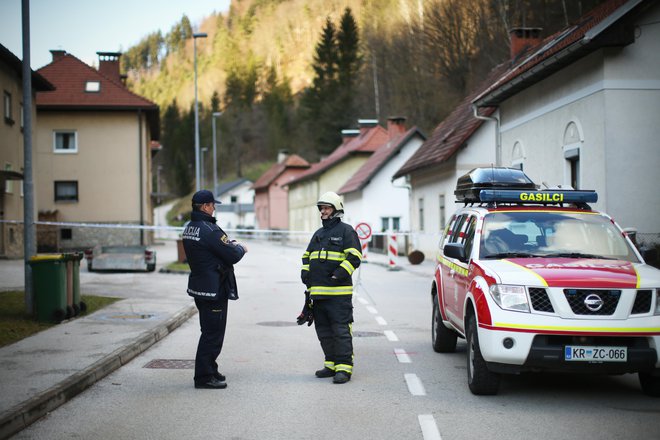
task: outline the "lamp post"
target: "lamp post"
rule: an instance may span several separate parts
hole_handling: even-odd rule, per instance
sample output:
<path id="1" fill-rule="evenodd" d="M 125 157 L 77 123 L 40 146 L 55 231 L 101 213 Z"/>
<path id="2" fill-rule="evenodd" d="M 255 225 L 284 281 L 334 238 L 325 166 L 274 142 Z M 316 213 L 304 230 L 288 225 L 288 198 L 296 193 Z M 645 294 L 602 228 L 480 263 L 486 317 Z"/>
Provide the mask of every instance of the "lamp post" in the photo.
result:
<path id="1" fill-rule="evenodd" d="M 217 169 L 218 165 L 217 160 L 217 156 L 216 133 L 216 118 L 221 116 L 223 112 L 212 112 L 212 132 L 213 140 L 212 138 L 213 144 L 213 192 L 217 191 Z"/>
<path id="2" fill-rule="evenodd" d="M 199 134 L 199 123 L 198 106 L 197 83 L 197 73 L 196 40 L 199 38 L 207 38 L 207 33 L 193 33 L 194 59 L 194 84 L 195 90 L 194 95 L 195 139 L 195 151 L 196 173 L 195 175 L 196 179 L 196 189 L 198 192 L 201 188 L 200 175 L 200 157 Z"/>
<path id="3" fill-rule="evenodd" d="M 205 154 L 208 150 L 208 148 L 206 147 L 202 147 L 204 148 L 201 148 L 200 160 L 201 164 L 201 177 L 200 181 L 201 187 L 204 187 L 205 174 L 204 159 Z"/>

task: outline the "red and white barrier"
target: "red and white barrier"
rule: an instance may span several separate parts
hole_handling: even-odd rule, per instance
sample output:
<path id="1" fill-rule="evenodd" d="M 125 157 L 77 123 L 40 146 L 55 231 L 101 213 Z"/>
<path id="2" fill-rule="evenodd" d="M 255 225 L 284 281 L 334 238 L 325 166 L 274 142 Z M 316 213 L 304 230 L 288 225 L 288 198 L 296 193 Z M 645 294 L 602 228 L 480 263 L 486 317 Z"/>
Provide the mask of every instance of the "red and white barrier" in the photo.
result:
<path id="1" fill-rule="evenodd" d="M 398 251 L 397 238 L 395 234 L 390 234 L 392 235 L 388 235 L 388 268 L 395 271 L 397 262 L 396 262 L 398 255 Z"/>
<path id="2" fill-rule="evenodd" d="M 367 259 L 368 249 L 368 240 L 360 240 L 361 244 L 361 248 L 362 260 L 364 263 Z"/>

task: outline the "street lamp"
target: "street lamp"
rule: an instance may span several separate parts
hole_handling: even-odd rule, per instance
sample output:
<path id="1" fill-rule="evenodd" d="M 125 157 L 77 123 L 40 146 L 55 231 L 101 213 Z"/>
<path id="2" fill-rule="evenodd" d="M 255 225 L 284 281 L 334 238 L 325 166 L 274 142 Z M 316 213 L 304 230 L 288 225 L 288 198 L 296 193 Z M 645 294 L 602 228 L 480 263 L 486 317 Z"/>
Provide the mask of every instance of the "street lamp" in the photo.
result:
<path id="1" fill-rule="evenodd" d="M 205 154 L 208 150 L 208 148 L 206 147 L 202 147 L 204 148 L 201 148 L 200 160 L 201 164 L 201 180 L 200 182 L 202 187 L 204 187 L 205 174 L 204 159 Z"/>
<path id="2" fill-rule="evenodd" d="M 200 162 L 199 129 L 198 101 L 197 88 L 197 71 L 196 42 L 197 38 L 207 38 L 207 33 L 193 33 L 194 59 L 194 83 L 195 91 L 194 95 L 195 125 L 195 151 L 196 173 L 195 175 L 196 179 L 196 189 L 198 192 L 201 188 L 200 175 Z"/>
<path id="3" fill-rule="evenodd" d="M 213 192 L 217 191 L 217 168 L 218 164 L 217 161 L 216 130 L 216 118 L 221 116 L 223 112 L 212 112 L 212 130 L 213 140 L 212 138 L 213 144 Z"/>

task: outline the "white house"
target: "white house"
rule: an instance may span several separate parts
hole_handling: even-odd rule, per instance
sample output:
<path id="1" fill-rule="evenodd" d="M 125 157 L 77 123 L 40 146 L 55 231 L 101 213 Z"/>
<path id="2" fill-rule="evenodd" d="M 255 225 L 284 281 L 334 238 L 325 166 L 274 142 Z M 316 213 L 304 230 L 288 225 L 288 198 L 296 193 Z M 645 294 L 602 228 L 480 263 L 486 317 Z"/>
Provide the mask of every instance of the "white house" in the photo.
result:
<path id="1" fill-rule="evenodd" d="M 354 226 L 360 223 L 367 223 L 374 232 L 397 231 L 410 231 L 409 187 L 404 178 L 395 179 L 391 178 L 397 170 L 413 155 L 426 139 L 425 135 L 416 127 L 406 130 L 404 124 L 404 118 L 388 118 L 388 124 L 389 140 L 377 149 L 373 154 L 344 185 L 337 192 L 344 197 L 345 214 L 344 221 Z"/>
<path id="2" fill-rule="evenodd" d="M 256 224 L 254 209 L 254 200 L 255 192 L 252 186 L 253 182 L 246 178 L 242 178 L 218 186 L 214 193 L 217 199 L 223 204 L 216 206 L 216 212 L 217 224 L 224 230 L 242 228 L 254 228 Z"/>
<path id="3" fill-rule="evenodd" d="M 502 166 L 520 166 L 536 183 L 561 184 L 583 189 L 596 189 L 600 200 L 593 205 L 596 209 L 607 211 L 622 227 L 635 227 L 644 236 L 656 241 L 660 232 L 660 175 L 658 171 L 660 164 L 660 54 L 660 4 L 656 1 L 630 0 L 610 0 L 583 16 L 578 23 L 544 40 L 474 100 L 476 108 L 498 106 L 500 122 L 498 143 L 501 147 Z"/>

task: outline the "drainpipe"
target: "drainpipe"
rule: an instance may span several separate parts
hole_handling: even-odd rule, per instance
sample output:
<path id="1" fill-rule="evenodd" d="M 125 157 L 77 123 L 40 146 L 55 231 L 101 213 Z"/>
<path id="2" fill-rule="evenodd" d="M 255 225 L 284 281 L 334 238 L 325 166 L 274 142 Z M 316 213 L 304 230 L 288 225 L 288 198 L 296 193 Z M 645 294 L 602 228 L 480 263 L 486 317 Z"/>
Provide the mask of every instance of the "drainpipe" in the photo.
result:
<path id="1" fill-rule="evenodd" d="M 138 109 L 138 124 L 139 146 L 139 202 L 140 222 L 140 226 L 144 226 L 144 216 L 143 209 L 144 197 L 143 178 L 144 180 L 143 171 L 143 160 L 142 156 L 143 144 L 142 121 L 142 113 L 141 109 Z M 140 232 L 140 244 L 144 246 L 144 231 L 141 227 Z"/>
<path id="2" fill-rule="evenodd" d="M 501 143 L 500 122 L 499 118 L 492 116 L 483 116 L 478 113 L 478 108 L 476 104 L 472 104 L 473 114 L 475 118 L 482 120 L 491 121 L 495 121 L 496 125 L 496 161 L 495 166 L 501 166 Z"/>

